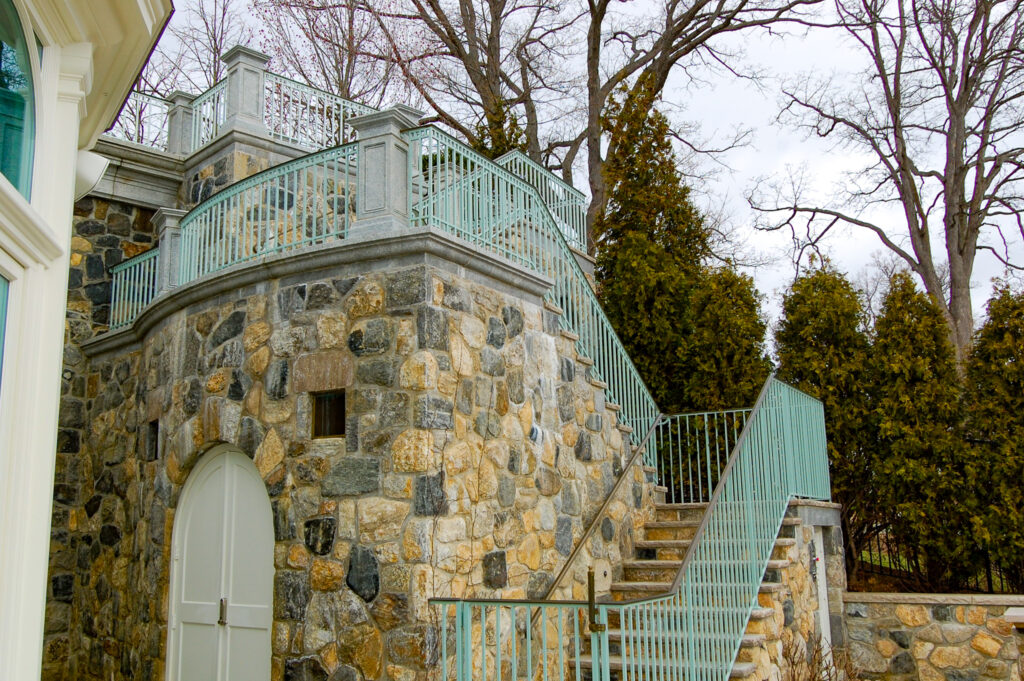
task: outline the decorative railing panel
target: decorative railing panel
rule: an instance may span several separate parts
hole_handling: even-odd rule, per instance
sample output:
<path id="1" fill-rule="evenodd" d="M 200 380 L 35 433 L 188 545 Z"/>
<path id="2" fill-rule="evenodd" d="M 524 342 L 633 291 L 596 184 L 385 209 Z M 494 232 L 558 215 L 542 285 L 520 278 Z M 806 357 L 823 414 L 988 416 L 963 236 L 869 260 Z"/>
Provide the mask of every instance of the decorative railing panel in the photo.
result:
<path id="1" fill-rule="evenodd" d="M 158 291 L 158 248 L 153 248 L 148 251 L 123 262 L 111 268 L 111 296 L 110 329 L 114 330 L 129 325 L 156 296 Z"/>
<path id="2" fill-rule="evenodd" d="M 830 499 L 830 490 L 822 403 L 770 377 L 753 410 L 673 417 L 667 421 L 676 428 L 664 443 L 665 448 L 699 418 L 699 430 L 710 442 L 711 434 L 746 418 L 676 579 L 666 595 L 626 602 L 595 604 L 592 618 L 585 602 L 563 602 L 433 599 L 439 607 L 442 644 L 456 649 L 442 654 L 441 678 L 467 681 L 508 675 L 499 659 L 515 654 L 522 678 L 555 681 L 579 680 L 610 681 L 613 665 L 625 681 L 684 679 L 688 681 L 727 681 L 791 497 Z M 537 621 L 536 613 L 555 623 L 561 647 L 540 657 L 523 654 L 524 636 Z M 700 449 L 701 467 L 708 470 L 716 454 L 710 446 Z"/>
<path id="3" fill-rule="evenodd" d="M 497 159 L 495 163 L 523 179 L 537 190 L 557 223 L 569 245 L 573 248 L 583 252 L 587 252 L 586 225 L 587 201 L 585 195 L 519 151 L 512 151 Z"/>
<path id="4" fill-rule="evenodd" d="M 373 112 L 374 109 L 272 73 L 267 73 L 265 77 L 264 112 L 264 123 L 271 137 L 311 150 L 321 149 L 347 143 L 355 140 L 355 133 L 346 123 L 351 117 Z"/>
<path id="5" fill-rule="evenodd" d="M 212 87 L 197 97 L 192 101 L 191 106 L 193 112 L 192 123 L 191 150 L 196 151 L 218 137 L 225 122 L 227 114 L 226 101 L 226 80 L 221 80 Z"/>
<path id="6" fill-rule="evenodd" d="M 645 432 L 659 414 L 653 399 L 602 309 L 593 290 L 577 263 L 560 227 L 537 190 L 526 181 L 492 162 L 436 128 L 422 127 L 404 133 L 411 146 L 409 157 L 409 183 L 414 195 L 411 220 L 413 224 L 436 227 L 521 264 L 551 279 L 554 283 L 546 298 L 563 310 L 562 326 L 579 336 L 577 347 L 580 353 L 594 360 L 595 373 L 608 384 L 607 392 L 610 400 L 621 405 L 623 419 L 639 432 Z M 648 448 L 648 465 L 655 465 L 654 446 Z"/>
<path id="7" fill-rule="evenodd" d="M 654 434 L 658 455 L 658 473 L 661 484 L 667 488 L 666 501 L 670 503 L 705 503 L 709 501 L 717 483 L 750 413 L 750 409 L 680 414 L 666 417 L 660 422 Z"/>
<path id="8" fill-rule="evenodd" d="M 166 151 L 168 140 L 168 114 L 170 103 L 159 97 L 132 90 L 113 127 L 105 133 L 109 137 Z"/>
<path id="9" fill-rule="evenodd" d="M 306 246 L 344 239 L 347 235 L 352 215 L 355 210 L 355 183 L 358 146 L 354 143 L 306 156 L 255 175 L 224 190 L 191 211 L 181 221 L 181 250 L 179 283 L 185 283 L 202 276 L 249 260 Z"/>

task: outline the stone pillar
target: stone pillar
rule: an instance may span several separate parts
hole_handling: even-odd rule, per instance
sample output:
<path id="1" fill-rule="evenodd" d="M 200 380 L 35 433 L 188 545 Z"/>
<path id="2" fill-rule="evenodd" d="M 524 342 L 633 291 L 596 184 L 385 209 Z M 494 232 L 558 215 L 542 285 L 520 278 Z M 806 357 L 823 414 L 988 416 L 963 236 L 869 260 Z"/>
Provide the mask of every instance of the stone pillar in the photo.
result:
<path id="1" fill-rule="evenodd" d="M 416 127 L 423 113 L 406 105 L 397 105 L 389 109 L 352 118 L 348 123 L 357 132 L 359 141 L 356 219 L 350 230 L 350 237 L 357 238 L 376 236 L 408 228 L 409 222 L 410 191 L 408 173 L 408 144 L 401 134 L 403 130 Z"/>
<path id="2" fill-rule="evenodd" d="M 169 95 L 170 106 L 168 110 L 168 153 L 185 156 L 189 155 L 193 151 L 192 144 L 194 113 L 191 105 L 196 96 L 180 91 L 174 91 Z"/>
<path id="3" fill-rule="evenodd" d="M 158 235 L 159 254 L 158 259 L 158 296 L 176 287 L 178 283 L 181 249 L 180 219 L 186 214 L 185 210 L 166 208 L 160 208 L 154 215 L 152 221 Z"/>
<path id="4" fill-rule="evenodd" d="M 237 44 L 220 57 L 226 66 L 227 82 L 225 96 L 226 115 L 223 130 L 239 130 L 262 136 L 268 136 L 264 121 L 265 75 L 270 56 Z"/>

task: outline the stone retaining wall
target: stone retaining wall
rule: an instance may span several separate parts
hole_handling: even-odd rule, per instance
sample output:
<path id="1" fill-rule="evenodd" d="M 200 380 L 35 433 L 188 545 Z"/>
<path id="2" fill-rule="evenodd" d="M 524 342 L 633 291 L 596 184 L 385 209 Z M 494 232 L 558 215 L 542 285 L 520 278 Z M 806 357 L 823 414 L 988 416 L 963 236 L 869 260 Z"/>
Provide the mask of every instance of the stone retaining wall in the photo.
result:
<path id="1" fill-rule="evenodd" d="M 82 369 L 90 397 L 83 404 L 81 445 L 63 468 L 75 471 L 76 495 L 61 503 L 66 533 L 52 569 L 52 608 L 74 625 L 50 632 L 44 679 L 163 679 L 168 607 L 169 552 L 175 507 L 188 473 L 207 449 L 219 442 L 231 443 L 253 458 L 271 497 L 276 544 L 272 679 L 424 679 L 438 652 L 436 613 L 426 602 L 431 596 L 542 597 L 614 483 L 630 447 L 601 388 L 540 300 L 443 263 L 400 267 L 386 263 L 347 265 L 264 282 L 186 307 L 162 320 L 136 348 L 92 358 Z M 653 513 L 653 485 L 633 470 L 627 498 L 614 506 L 591 540 L 570 589 L 577 596 L 591 560 L 614 566 L 632 552 L 632 537 Z M 311 392 L 345 388 L 348 406 L 345 438 L 311 439 Z"/>
<path id="2" fill-rule="evenodd" d="M 1002 616 L 1008 607 L 1024 605 L 1024 596 L 985 596 L 848 593 L 845 597 L 849 648 L 853 661 L 865 678 L 898 681 L 1021 681 L 1020 656 L 1021 635 Z"/>

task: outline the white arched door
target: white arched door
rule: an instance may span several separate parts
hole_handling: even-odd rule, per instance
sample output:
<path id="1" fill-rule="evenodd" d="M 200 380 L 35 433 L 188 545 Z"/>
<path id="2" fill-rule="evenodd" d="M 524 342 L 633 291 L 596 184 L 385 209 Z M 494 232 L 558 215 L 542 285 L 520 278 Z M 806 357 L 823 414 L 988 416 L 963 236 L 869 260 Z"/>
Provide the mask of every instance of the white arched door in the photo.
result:
<path id="1" fill-rule="evenodd" d="M 272 512 L 265 486 L 252 462 L 239 451 L 223 445 L 206 454 L 191 473 L 185 485 L 174 521 L 170 594 L 170 626 L 168 642 L 168 680 L 173 681 L 263 681 L 270 679 L 273 579 L 273 531 Z"/>

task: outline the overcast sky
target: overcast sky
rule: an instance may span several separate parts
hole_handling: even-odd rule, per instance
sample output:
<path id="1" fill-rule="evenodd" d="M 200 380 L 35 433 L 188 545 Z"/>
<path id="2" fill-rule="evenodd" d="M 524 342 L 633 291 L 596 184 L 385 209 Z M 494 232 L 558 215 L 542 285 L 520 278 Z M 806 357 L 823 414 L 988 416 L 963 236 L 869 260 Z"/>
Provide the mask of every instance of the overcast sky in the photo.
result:
<path id="1" fill-rule="evenodd" d="M 775 263 L 751 270 L 760 291 L 766 295 L 766 311 L 773 320 L 778 317 L 781 294 L 793 279 L 794 270 L 789 258 L 790 234 L 758 232 L 751 227 L 752 217 L 745 198 L 757 176 L 785 177 L 791 168 L 805 167 L 820 196 L 827 196 L 830 188 L 843 179 L 843 171 L 864 167 L 848 151 L 831 149 L 831 142 L 807 138 L 775 120 L 779 107 L 776 84 L 765 81 L 762 93 L 751 82 L 723 75 L 705 87 L 686 87 L 680 78 L 670 84 L 665 94 L 668 102 L 687 102 L 685 110 L 673 115 L 699 124 L 706 136 L 726 140 L 735 125 L 755 128 L 752 144 L 729 152 L 725 157 L 730 169 L 719 172 L 701 198 L 707 207 L 725 206 L 740 239 L 767 255 L 775 256 Z M 819 30 L 810 34 L 779 37 L 752 34 L 742 37 L 746 64 L 765 68 L 777 77 L 788 78 L 810 70 L 820 73 L 835 73 L 837 80 L 863 66 L 860 54 L 837 39 L 837 34 Z M 846 228 L 830 233 L 824 249 L 837 267 L 846 272 L 855 281 L 870 264 L 874 253 L 886 251 L 876 236 L 863 230 Z M 973 291 L 976 317 L 980 319 L 994 277 L 1004 274 L 1002 265 L 988 254 L 980 253 L 976 262 Z M 891 234 L 905 233 L 905 222 L 897 209 L 874 214 L 892 227 Z M 1024 248 L 1018 240 L 1013 249 L 1018 261 L 1024 261 Z"/>

